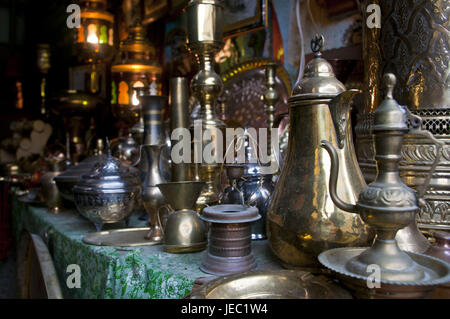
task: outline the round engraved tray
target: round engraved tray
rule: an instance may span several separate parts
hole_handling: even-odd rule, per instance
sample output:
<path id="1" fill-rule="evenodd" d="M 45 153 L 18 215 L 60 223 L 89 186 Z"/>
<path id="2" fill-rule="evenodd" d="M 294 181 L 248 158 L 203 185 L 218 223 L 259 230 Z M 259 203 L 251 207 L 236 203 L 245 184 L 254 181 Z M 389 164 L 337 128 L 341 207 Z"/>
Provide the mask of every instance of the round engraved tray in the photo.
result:
<path id="1" fill-rule="evenodd" d="M 242 127 L 249 127 L 258 128 L 267 127 L 267 116 L 265 112 L 265 106 L 262 97 L 267 88 L 265 77 L 265 66 L 273 61 L 269 59 L 261 58 L 252 58 L 236 65 L 222 73 L 222 79 L 224 83 L 223 93 L 226 97 L 226 111 L 228 118 L 238 121 Z M 281 97 L 275 108 L 276 110 L 275 115 L 288 112 L 287 101 L 291 92 L 291 86 L 288 73 L 280 66 L 276 69 L 275 88 Z M 288 121 L 286 118 L 280 126 L 281 133 Z"/>
<path id="2" fill-rule="evenodd" d="M 251 271 L 235 275 L 220 277 L 208 283 L 191 293 L 187 298 L 194 299 L 351 299 L 352 297 L 350 293 L 327 277 L 313 275 L 309 272 L 289 270 L 259 270 L 257 271 Z"/>
<path id="3" fill-rule="evenodd" d="M 369 275 L 373 275 L 373 271 L 368 271 L 367 277 L 351 273 L 346 268 L 346 263 L 351 259 L 359 255 L 368 248 L 354 247 L 348 248 L 337 248 L 326 251 L 320 254 L 318 258 L 321 264 L 335 273 L 337 277 L 342 283 L 346 287 L 358 298 L 387 298 L 391 299 L 398 298 L 426 298 L 438 286 L 450 282 L 450 265 L 447 263 L 437 258 L 421 254 L 406 252 L 413 260 L 423 268 L 425 276 L 422 280 L 416 281 L 398 281 L 380 280 L 380 287 L 376 288 L 368 288 L 367 280 Z"/>
<path id="4" fill-rule="evenodd" d="M 98 232 L 89 234 L 83 237 L 83 242 L 87 244 L 99 246 L 131 247 L 142 246 L 147 246 L 159 244 L 153 241 L 147 240 L 143 237 L 148 233 L 150 229 L 148 226 L 144 228 L 130 228 L 111 230 Z"/>

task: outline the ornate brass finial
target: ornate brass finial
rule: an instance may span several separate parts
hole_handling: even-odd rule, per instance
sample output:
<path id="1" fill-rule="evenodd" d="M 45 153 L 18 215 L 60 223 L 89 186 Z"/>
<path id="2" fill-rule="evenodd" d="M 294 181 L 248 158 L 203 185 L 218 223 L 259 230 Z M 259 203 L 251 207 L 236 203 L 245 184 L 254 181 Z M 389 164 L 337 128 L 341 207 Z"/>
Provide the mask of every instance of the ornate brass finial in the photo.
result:
<path id="1" fill-rule="evenodd" d="M 316 34 L 312 39 L 311 42 L 311 46 L 312 52 L 314 52 L 316 57 L 321 57 L 322 55 L 322 50 L 324 46 L 325 41 L 324 36 L 320 34 Z"/>
<path id="2" fill-rule="evenodd" d="M 386 99 L 393 99 L 393 91 L 397 81 L 395 75 L 391 73 L 386 73 L 383 77 L 383 81 L 386 87 Z"/>

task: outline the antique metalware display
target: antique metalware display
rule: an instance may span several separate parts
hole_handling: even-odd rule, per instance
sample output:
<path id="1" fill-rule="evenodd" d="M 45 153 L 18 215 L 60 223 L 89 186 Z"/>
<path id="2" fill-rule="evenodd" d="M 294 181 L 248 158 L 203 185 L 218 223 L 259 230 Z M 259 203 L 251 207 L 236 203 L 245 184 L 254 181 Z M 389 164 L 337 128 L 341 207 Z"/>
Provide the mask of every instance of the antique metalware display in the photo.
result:
<path id="1" fill-rule="evenodd" d="M 187 5 L 186 9 L 188 24 L 188 49 L 195 54 L 200 68 L 199 72 L 195 75 L 191 83 L 191 89 L 193 94 L 200 104 L 200 111 L 196 120 L 190 126 L 191 130 L 195 130 L 196 126 L 203 135 L 199 138 L 194 137 L 194 154 L 196 149 L 203 150 L 205 146 L 209 144 L 215 155 L 221 147 L 221 143 L 217 135 L 217 130 L 223 131 L 225 128 L 225 123 L 218 118 L 216 114 L 216 101 L 222 91 L 223 85 L 222 79 L 214 70 L 214 56 L 222 48 L 222 6 L 219 2 L 214 0 L 210 1 L 192 0 Z M 219 200 L 219 192 L 218 187 L 220 175 L 220 164 L 216 159 L 211 163 L 206 162 L 202 157 L 201 163 L 195 164 L 196 170 L 195 174 L 200 181 L 204 181 L 208 184 L 204 189 L 197 202 L 197 208 L 201 210 L 205 206 L 218 204 Z M 211 133 L 209 138 L 204 132 L 208 131 Z"/>
<path id="2" fill-rule="evenodd" d="M 194 209 L 197 199 L 205 185 L 205 182 L 191 181 L 183 181 L 179 182 L 172 182 L 157 185 L 166 200 L 174 211 L 170 213 L 164 228 L 164 250 L 171 253 L 184 253 L 200 251 L 206 249 L 207 241 L 206 227 L 203 221 L 199 217 L 197 213 Z"/>
<path id="3" fill-rule="evenodd" d="M 335 205 L 346 211 L 360 214 L 363 220 L 376 230 L 377 236 L 371 248 L 340 248 L 328 250 L 319 255 L 319 260 L 324 266 L 336 272 L 344 284 L 354 291 L 357 297 L 380 297 L 384 298 L 425 297 L 438 285 L 450 282 L 450 264 L 435 258 L 420 254 L 406 253 L 400 249 L 395 238 L 397 231 L 411 224 L 419 208 L 419 202 L 414 191 L 403 183 L 400 177 L 398 169 L 404 135 L 409 131 L 407 124 L 407 113 L 405 107 L 400 106 L 393 98 L 393 92 L 396 80 L 394 74 L 385 74 L 384 79 L 387 90 L 386 98 L 375 111 L 374 127 L 375 157 L 377 164 L 377 176 L 374 182 L 363 189 L 356 204 L 346 203 L 337 192 L 337 185 L 339 166 L 339 158 L 335 147 L 329 141 L 323 141 L 322 145 L 327 151 L 331 158 L 330 195 Z M 375 264 L 379 266 L 381 289 L 370 288 L 367 284 L 368 272 L 368 267 Z"/>
<path id="4" fill-rule="evenodd" d="M 158 95 L 161 91 L 161 79 L 162 69 L 157 62 L 155 49 L 146 39 L 146 33 L 145 28 L 141 25 L 137 25 L 129 28 L 129 34 L 127 39 L 121 42 L 120 49 L 115 62 L 111 67 L 112 77 L 112 110 L 114 115 L 118 118 L 124 120 L 127 125 L 132 126 L 139 120 L 141 107 L 137 92 L 134 88 L 141 87 L 150 87 L 151 95 Z"/>
<path id="5" fill-rule="evenodd" d="M 170 79 L 170 82 L 171 120 L 171 129 L 172 135 L 175 129 L 189 129 L 190 125 L 189 120 L 188 98 L 189 100 L 188 82 L 187 78 L 177 77 Z M 172 162 L 171 172 L 171 179 L 173 182 L 186 181 L 191 180 L 190 167 L 190 163 L 176 163 Z M 172 146 L 181 141 L 176 140 L 172 140 L 171 143 Z"/>
<path id="6" fill-rule="evenodd" d="M 358 195 L 364 186 L 364 181 L 355 156 L 349 116 L 351 99 L 357 91 L 345 91 L 344 85 L 335 78 L 331 65 L 320 56 L 323 43 L 323 37 L 316 37 L 312 42 L 312 47 L 316 57 L 306 65 L 304 78 L 296 84 L 289 100 L 290 124 L 288 150 L 280 177 L 277 182 L 267 214 L 267 232 L 271 249 L 286 267 L 298 267 L 315 268 L 320 266 L 316 257 L 326 249 L 348 246 L 364 246 L 370 244 L 374 234 L 368 225 L 364 224 L 358 214 L 345 212 L 333 203 L 328 193 L 329 168 L 331 164 L 329 156 L 320 146 L 322 140 L 328 140 L 337 146 L 341 165 L 338 190 L 340 196 L 351 203 L 355 203 Z"/>
<path id="7" fill-rule="evenodd" d="M 141 182 L 137 175 L 134 174 L 128 166 L 121 166 L 119 161 L 113 158 L 109 150 L 104 161 L 97 163 L 90 172 L 82 176 L 80 181 L 73 188 L 74 197 L 76 206 L 81 215 L 93 222 L 97 229 L 97 231 L 101 231 L 104 223 L 115 223 L 128 218 L 132 212 L 137 198 L 141 192 Z"/>
<path id="8" fill-rule="evenodd" d="M 252 269 L 256 267 L 256 261 L 251 250 L 251 223 L 261 218 L 258 212 L 257 208 L 240 205 L 219 205 L 204 208 L 203 213 L 200 218 L 206 222 L 211 223 L 208 240 L 208 249 L 204 256 L 204 259 L 200 268 L 204 272 L 215 275 L 220 276 L 244 272 Z"/>
<path id="9" fill-rule="evenodd" d="M 381 74 L 388 71 L 398 76 L 398 83 L 393 96 L 403 105 L 408 105 L 412 113 L 423 118 L 423 128 L 428 130 L 438 139 L 445 142 L 445 150 L 442 158 L 436 168 L 425 196 L 426 205 L 420 208 L 417 218 L 419 227 L 425 229 L 450 229 L 450 190 L 448 181 L 450 177 L 450 115 L 449 70 L 450 58 L 448 41 L 449 25 L 449 8 L 447 1 L 369 0 L 365 4 L 376 4 L 381 7 L 381 28 L 369 28 L 363 23 L 364 33 L 363 46 L 365 70 L 365 104 L 357 106 L 356 149 L 359 163 L 367 182 L 373 181 L 376 175 L 372 135 L 374 112 L 380 101 Z M 399 168 L 401 177 L 406 184 L 416 190 L 424 181 L 436 157 L 436 146 L 426 139 L 406 134 L 402 150 L 402 158 Z"/>
<path id="10" fill-rule="evenodd" d="M 323 276 L 315 276 L 308 272 L 289 270 L 257 270 L 229 276 L 222 277 L 208 283 L 204 286 L 193 292 L 189 297 L 191 299 L 351 299 L 352 297 L 348 291 L 338 285 L 330 279 Z"/>

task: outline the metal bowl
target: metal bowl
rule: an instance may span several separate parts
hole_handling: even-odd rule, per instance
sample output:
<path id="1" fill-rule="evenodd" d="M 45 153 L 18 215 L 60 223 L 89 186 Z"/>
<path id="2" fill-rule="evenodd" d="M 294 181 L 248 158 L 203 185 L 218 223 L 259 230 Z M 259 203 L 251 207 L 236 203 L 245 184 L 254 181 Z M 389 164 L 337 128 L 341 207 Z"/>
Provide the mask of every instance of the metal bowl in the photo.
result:
<path id="1" fill-rule="evenodd" d="M 257 271 L 252 271 L 236 275 L 221 277 L 206 284 L 197 290 L 193 291 L 188 297 L 192 299 L 351 299 L 352 297 L 350 293 L 327 277 L 313 275 L 309 272 L 289 270 L 261 270 Z"/>

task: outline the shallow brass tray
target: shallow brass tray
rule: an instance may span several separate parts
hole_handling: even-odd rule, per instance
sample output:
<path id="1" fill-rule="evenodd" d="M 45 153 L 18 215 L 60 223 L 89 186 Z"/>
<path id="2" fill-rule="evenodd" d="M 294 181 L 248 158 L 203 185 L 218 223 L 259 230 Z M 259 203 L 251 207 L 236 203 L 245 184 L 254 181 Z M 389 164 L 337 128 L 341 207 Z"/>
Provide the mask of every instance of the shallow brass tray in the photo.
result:
<path id="1" fill-rule="evenodd" d="M 351 299 L 352 297 L 350 293 L 330 279 L 323 276 L 315 276 L 308 272 L 291 270 L 258 270 L 230 276 L 221 277 L 206 284 L 193 292 L 187 297 L 193 299 Z"/>
<path id="2" fill-rule="evenodd" d="M 99 246 L 108 246 L 125 247 L 148 246 L 157 244 L 161 244 L 161 242 L 155 242 L 145 239 L 144 237 L 150 230 L 149 226 L 144 228 L 130 228 L 113 230 L 91 233 L 83 237 L 83 242 L 87 244 Z"/>
<path id="3" fill-rule="evenodd" d="M 437 286 L 450 282 L 450 265 L 438 258 L 410 252 L 406 252 L 413 260 L 423 268 L 425 275 L 423 280 L 412 282 L 407 282 L 380 280 L 380 288 L 373 289 L 369 289 L 367 285 L 367 277 L 362 276 L 350 273 L 346 268 L 346 265 L 349 260 L 359 255 L 369 248 L 346 247 L 348 248 L 337 248 L 326 251 L 319 255 L 318 259 L 324 266 L 333 272 L 344 286 L 349 289 L 356 298 L 380 298 L 399 299 L 412 298 L 416 299 L 427 298 Z"/>

